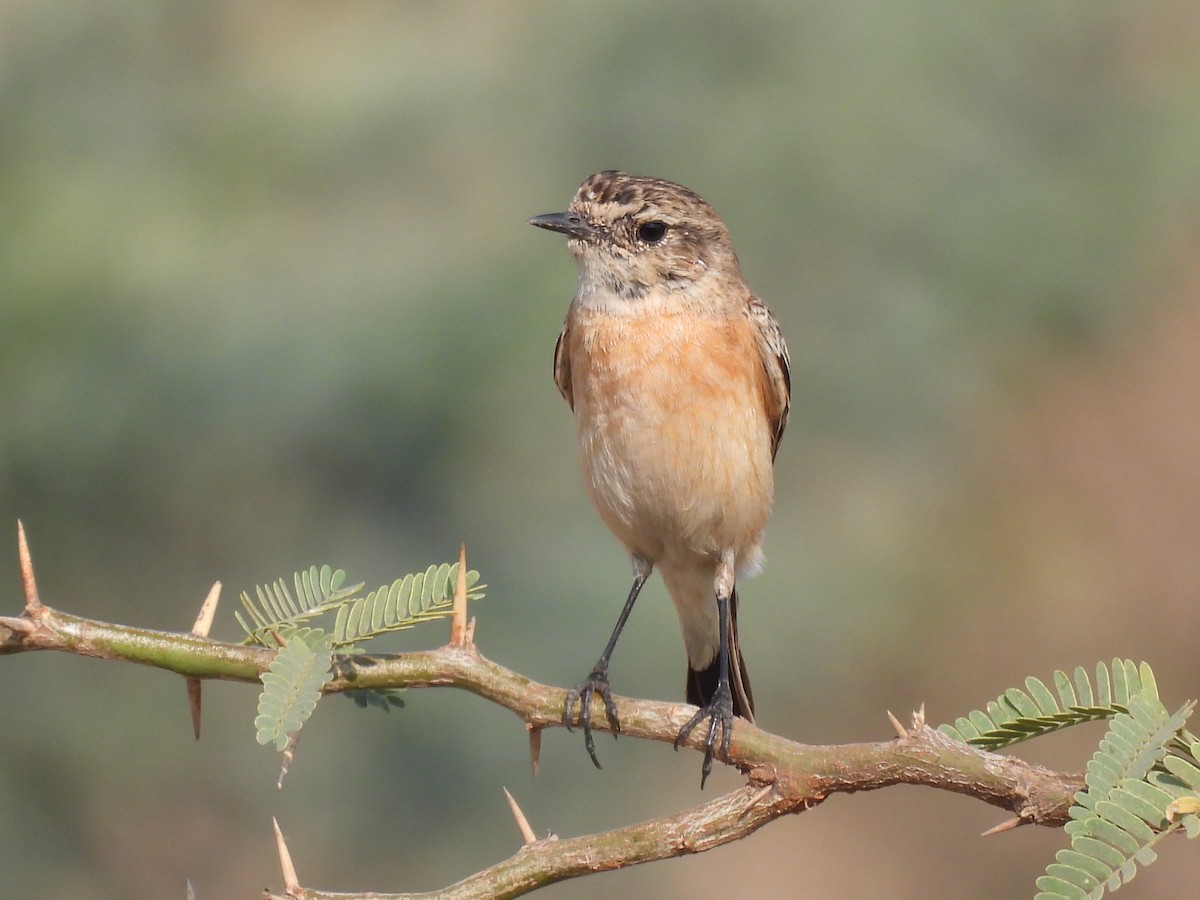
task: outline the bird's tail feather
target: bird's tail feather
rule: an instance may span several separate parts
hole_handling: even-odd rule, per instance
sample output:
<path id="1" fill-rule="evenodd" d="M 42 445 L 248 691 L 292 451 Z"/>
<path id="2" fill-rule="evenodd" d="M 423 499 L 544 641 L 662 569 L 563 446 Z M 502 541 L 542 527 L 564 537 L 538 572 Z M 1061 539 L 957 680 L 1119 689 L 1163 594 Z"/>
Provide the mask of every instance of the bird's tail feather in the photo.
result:
<path id="1" fill-rule="evenodd" d="M 738 597 L 735 589 L 730 602 L 729 650 L 730 670 L 730 686 L 732 694 L 734 714 L 754 723 L 754 700 L 738 639 L 737 624 Z M 686 690 L 687 703 L 700 707 L 708 705 L 715 693 L 720 673 L 719 653 L 706 668 L 699 670 L 688 667 Z"/>

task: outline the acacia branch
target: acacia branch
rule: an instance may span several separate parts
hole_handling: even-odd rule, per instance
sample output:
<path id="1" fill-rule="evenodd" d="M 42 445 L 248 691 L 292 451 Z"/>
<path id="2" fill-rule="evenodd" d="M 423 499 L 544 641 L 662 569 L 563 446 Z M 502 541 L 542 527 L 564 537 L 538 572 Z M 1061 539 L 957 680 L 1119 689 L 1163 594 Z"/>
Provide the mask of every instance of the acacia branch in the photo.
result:
<path id="1" fill-rule="evenodd" d="M 511 857 L 444 890 L 429 894 L 331 894 L 303 888 L 284 872 L 288 899 L 430 897 L 446 898 L 515 897 L 545 885 L 584 874 L 702 851 L 745 837 L 776 818 L 812 808 L 833 793 L 873 790 L 900 783 L 922 785 L 971 796 L 1014 813 L 1018 824 L 1062 825 L 1075 793 L 1084 787 L 1081 776 L 1054 772 L 1018 759 L 972 748 L 928 727 L 919 712 L 907 729 L 893 720 L 898 736 L 886 741 L 830 745 L 806 745 L 765 731 L 741 719 L 735 721 L 728 761 L 749 774 L 746 786 L 694 808 L 600 834 L 561 840 L 550 838 L 527 843 Z M 195 634 L 158 631 L 89 620 L 48 607 L 38 599 L 31 566 L 21 554 L 27 604 L 22 617 L 0 617 L 0 655 L 47 650 L 155 666 L 192 679 L 220 679 L 256 683 L 273 658 L 274 650 L 220 642 Z M 338 656 L 326 692 L 381 688 L 458 687 L 513 711 L 535 735 L 545 727 L 560 727 L 566 690 L 534 681 L 483 656 L 471 641 L 462 641 L 436 649 L 392 656 Z M 671 743 L 694 710 L 688 705 L 616 697 L 623 736 Z M 694 736 L 685 745 L 700 748 L 700 737 Z M 592 724 L 598 730 L 609 730 L 606 720 Z"/>

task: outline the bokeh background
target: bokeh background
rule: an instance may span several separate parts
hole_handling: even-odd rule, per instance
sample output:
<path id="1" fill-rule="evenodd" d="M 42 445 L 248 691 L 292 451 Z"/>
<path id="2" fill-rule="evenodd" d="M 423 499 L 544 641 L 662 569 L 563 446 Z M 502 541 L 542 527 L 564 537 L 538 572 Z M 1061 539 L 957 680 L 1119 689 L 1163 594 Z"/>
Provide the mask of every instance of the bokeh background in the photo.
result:
<path id="1" fill-rule="evenodd" d="M 1169 706 L 1200 694 L 1200 263 L 1200 6 L 1188 3 L 572 3 L 90 2 L 9 0 L 0 7 L 0 519 L 10 536 L 0 575 L 3 611 L 20 610 L 14 519 L 26 522 L 45 602 L 94 618 L 186 631 L 212 580 L 227 586 L 216 635 L 231 639 L 237 591 L 328 561 L 373 584 L 454 556 L 462 540 L 491 590 L 475 609 L 482 652 L 539 680 L 567 685 L 584 675 L 604 642 L 628 586 L 628 564 L 583 497 L 569 416 L 550 379 L 550 356 L 576 273 L 559 239 L 525 226 L 530 215 L 563 209 L 583 176 L 609 166 L 680 180 L 710 199 L 732 229 L 748 281 L 779 315 L 793 352 L 794 409 L 781 451 L 766 573 L 743 588 L 742 637 L 765 728 L 815 743 L 887 738 L 886 714 L 926 704 L 932 722 L 949 720 L 1025 678 L 1118 655 L 1151 661 Z M 201 898 L 249 897 L 279 883 L 269 817 L 279 816 L 305 883 L 337 890 L 433 890 L 505 857 L 519 846 L 500 787 L 512 789 L 538 830 L 574 836 L 681 809 L 739 783 L 728 771 L 698 793 L 698 756 L 602 738 L 603 772 L 590 767 L 577 734 L 546 733 L 539 777 L 530 779 L 524 730 L 513 716 L 456 691 L 409 692 L 407 708 L 387 716 L 332 698 L 317 709 L 283 792 L 274 790 L 277 756 L 253 743 L 254 688 L 207 684 L 204 739 L 192 740 L 181 679 L 153 670 L 49 654 L 0 660 L 0 894 L 18 899 L 182 897 L 189 877 Z M 1025 897 L 1064 836 L 1032 828 L 981 841 L 1005 813 L 957 796 L 906 788 L 842 797 L 713 853 L 552 886 L 553 897 Z M 672 610 L 656 581 L 639 607 L 613 663 L 618 692 L 671 700 L 682 695 L 683 658 Z M 1200 875 L 1195 848 L 1181 840 L 1127 889 L 1129 897 L 1172 897 Z M 1035 759 L 1080 771 L 1099 731 L 1030 749 Z M 443 626 L 408 633 L 396 648 L 442 643 Z"/>

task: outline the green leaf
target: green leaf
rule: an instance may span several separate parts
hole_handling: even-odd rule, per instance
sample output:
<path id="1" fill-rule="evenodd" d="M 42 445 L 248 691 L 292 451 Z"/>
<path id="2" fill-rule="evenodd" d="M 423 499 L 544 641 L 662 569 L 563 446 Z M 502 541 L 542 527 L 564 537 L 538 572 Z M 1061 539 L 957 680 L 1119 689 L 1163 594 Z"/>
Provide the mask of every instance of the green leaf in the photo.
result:
<path id="1" fill-rule="evenodd" d="M 1172 790 L 1181 793 L 1188 789 L 1185 779 L 1200 774 L 1193 764 L 1171 754 L 1172 748 L 1189 747 L 1181 741 L 1193 705 L 1189 703 L 1172 715 L 1159 700 L 1152 673 L 1127 661 L 1113 660 L 1111 693 L 1127 708 L 1115 714 L 1109 728 L 1088 765 L 1085 780 L 1088 790 L 1078 793 L 1064 830 L 1071 839 L 1071 849 L 1061 851 L 1036 884 L 1045 900 L 1084 897 L 1097 898 L 1131 880 L 1140 866 L 1149 865 L 1156 857 L 1154 846 L 1167 834 L 1187 824 L 1167 825 L 1167 811 L 1173 800 Z M 1108 691 L 1102 667 L 1097 667 L 1102 696 Z"/>
<path id="2" fill-rule="evenodd" d="M 1096 688 L 1097 706 L 1106 707 L 1111 707 L 1113 704 L 1113 698 L 1110 675 L 1107 667 L 1101 662 L 1096 663 Z"/>
<path id="3" fill-rule="evenodd" d="M 1064 672 L 1059 670 L 1054 673 L 1053 678 L 1060 702 L 1063 709 L 1069 709 L 1081 705 L 1080 701 L 1076 693 L 1070 677 Z"/>
<path id="4" fill-rule="evenodd" d="M 452 613 L 458 568 L 458 563 L 430 566 L 426 571 L 406 576 L 362 598 L 363 583 L 343 588 L 346 572 L 326 566 L 314 567 L 294 573 L 292 589 L 281 579 L 272 584 L 255 587 L 256 601 L 245 592 L 240 596 L 245 615 L 234 613 L 237 620 L 248 636 L 247 641 L 274 648 L 276 635 L 303 624 L 313 624 L 322 616 L 330 615 L 335 648 L 347 645 Z M 483 598 L 485 585 L 479 584 L 479 572 L 467 571 L 467 600 L 477 600 Z"/>
<path id="5" fill-rule="evenodd" d="M 1080 865 L 1073 857 L 1083 856 L 1064 849 L 1058 852 L 1055 863 L 1051 863 L 1046 869 L 1046 875 L 1059 881 L 1068 883 L 1086 891 L 1091 890 L 1102 885 L 1110 873 L 1107 867 L 1099 866 L 1099 872 L 1095 876 L 1087 869 L 1091 866 Z"/>
<path id="6" fill-rule="evenodd" d="M 277 750 L 283 750 L 313 712 L 325 686 L 332 678 L 331 668 L 333 649 L 332 637 L 319 629 L 297 628 L 283 635 L 286 643 L 278 649 L 268 671 L 261 676 L 264 689 L 259 699 L 258 714 L 255 720 L 256 738 L 261 745 L 274 744 Z"/>
<path id="7" fill-rule="evenodd" d="M 1060 877 L 1044 875 L 1038 878 L 1036 883 L 1041 892 L 1036 895 L 1035 900 L 1086 900 L 1089 896 L 1088 891 Z"/>
<path id="8" fill-rule="evenodd" d="M 1112 800 L 1104 800 L 1096 802 L 1095 811 L 1099 819 L 1093 818 L 1084 822 L 1103 820 L 1126 833 L 1126 836 L 1136 844 L 1149 842 L 1154 836 L 1155 832 L 1147 822 L 1121 804 Z"/>
<path id="9" fill-rule="evenodd" d="M 1080 706 L 1090 707 L 1107 705 L 1097 703 L 1094 698 L 1092 687 L 1085 670 L 1081 667 L 1077 666 L 1074 672 L 1074 683 L 1076 688 Z"/>
<path id="10" fill-rule="evenodd" d="M 1042 681 L 1030 675 L 1025 681 L 1026 689 L 1038 708 L 1037 716 L 1056 714 L 1061 711 L 1053 694 Z M 1062 674 L 1056 671 L 1055 676 Z"/>
<path id="11" fill-rule="evenodd" d="M 1143 662 L 1138 666 L 1139 679 L 1141 687 L 1139 692 L 1150 696 L 1157 700 L 1159 695 L 1155 677 L 1150 667 L 1147 663 Z"/>
<path id="12" fill-rule="evenodd" d="M 953 726 L 940 726 L 940 730 L 958 740 L 986 750 L 997 750 L 1025 740 L 1088 721 L 1110 718 L 1128 709 L 1130 683 L 1137 689 L 1144 683 L 1151 686 L 1150 693 L 1156 697 L 1153 674 L 1144 662 L 1140 667 L 1129 661 L 1114 660 L 1112 674 L 1104 663 L 1097 664 L 1095 691 L 1083 667 L 1075 667 L 1073 679 L 1061 670 L 1054 673 L 1053 680 L 1058 692 L 1058 699 L 1044 682 L 1031 676 L 1025 680 L 1025 689 L 1011 688 L 986 705 L 985 710 L 975 710 L 956 720 Z M 1112 701 L 1113 683 L 1118 683 L 1123 700 L 1120 704 Z M 1117 740 L 1129 740 L 1123 728 L 1117 736 Z"/>
<path id="13" fill-rule="evenodd" d="M 1054 856 L 1063 866 L 1072 866 L 1096 879 L 1097 883 L 1107 881 L 1114 871 L 1127 859 L 1103 841 L 1099 841 L 1085 834 L 1072 839 L 1069 850 L 1060 850 Z"/>
<path id="14" fill-rule="evenodd" d="M 360 591 L 364 585 L 360 584 L 342 588 L 346 572 L 326 566 L 314 567 L 293 574 L 295 598 L 282 578 L 270 585 L 262 585 L 255 588 L 257 603 L 244 591 L 241 595 L 241 601 L 246 617 L 235 611 L 235 618 L 247 635 L 246 643 L 257 643 L 271 647 L 275 646 L 273 634 L 309 621 L 331 610 Z"/>
<path id="15" fill-rule="evenodd" d="M 348 690 L 345 695 L 361 708 L 373 707 L 381 709 L 385 712 L 389 712 L 393 707 L 402 708 L 405 704 L 401 695 L 402 689 L 384 688 Z"/>
<path id="16" fill-rule="evenodd" d="M 424 572 L 409 575 L 374 590 L 362 598 L 356 598 L 342 605 L 338 611 L 333 631 L 335 645 L 351 644 L 386 633 L 413 627 L 421 622 L 451 614 L 458 567 L 458 563 L 431 566 Z M 478 572 L 467 571 L 468 600 L 480 599 L 483 595 Z"/>

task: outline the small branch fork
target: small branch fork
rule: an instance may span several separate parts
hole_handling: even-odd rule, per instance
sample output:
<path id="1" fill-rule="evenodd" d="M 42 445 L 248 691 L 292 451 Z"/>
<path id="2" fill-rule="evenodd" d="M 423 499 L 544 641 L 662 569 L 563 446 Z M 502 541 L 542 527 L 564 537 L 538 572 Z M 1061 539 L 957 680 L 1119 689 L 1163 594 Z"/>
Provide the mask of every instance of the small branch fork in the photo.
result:
<path id="1" fill-rule="evenodd" d="M 873 790 L 900 783 L 923 785 L 969 795 L 1015 814 L 988 832 L 995 833 L 1025 824 L 1061 826 L 1083 781 L 1080 775 L 1057 773 L 1019 760 L 966 746 L 926 726 L 923 708 L 907 727 L 888 712 L 895 739 L 880 742 L 817 746 L 801 744 L 766 732 L 742 720 L 736 721 L 728 761 L 748 774 L 746 785 L 691 809 L 595 835 L 566 839 L 538 838 L 510 794 L 507 799 L 519 826 L 522 846 L 514 855 L 443 890 L 421 894 L 332 894 L 302 887 L 278 823 L 275 830 L 285 894 L 264 893 L 264 897 L 293 900 L 516 897 L 548 884 L 590 873 L 703 851 L 743 838 L 778 817 L 811 809 L 833 793 Z M 181 674 L 187 683 L 194 728 L 199 731 L 199 685 L 204 678 L 256 682 L 272 661 L 273 650 L 210 640 L 207 636 L 220 587 L 215 584 L 191 633 L 152 631 L 84 619 L 47 607 L 40 600 L 23 528 L 19 528 L 19 550 L 26 605 L 21 617 L 0 617 L 0 656 L 43 649 L 149 665 Z M 339 657 L 326 692 L 378 688 L 457 687 L 514 711 L 528 729 L 534 771 L 543 728 L 561 727 L 566 689 L 538 683 L 485 658 L 474 644 L 474 624 L 461 603 L 451 622 L 452 641 L 441 648 L 395 656 Z M 690 706 L 617 697 L 623 736 L 672 743 L 694 710 Z M 702 747 L 699 736 L 685 742 L 692 750 Z M 608 722 L 594 722 L 596 730 L 608 730 Z"/>

